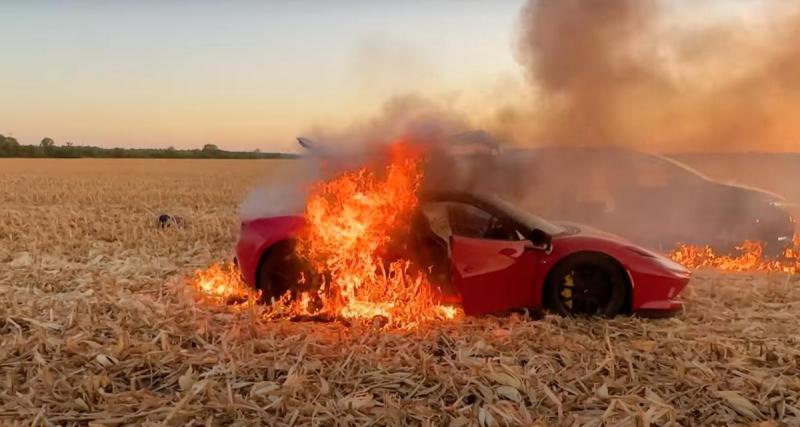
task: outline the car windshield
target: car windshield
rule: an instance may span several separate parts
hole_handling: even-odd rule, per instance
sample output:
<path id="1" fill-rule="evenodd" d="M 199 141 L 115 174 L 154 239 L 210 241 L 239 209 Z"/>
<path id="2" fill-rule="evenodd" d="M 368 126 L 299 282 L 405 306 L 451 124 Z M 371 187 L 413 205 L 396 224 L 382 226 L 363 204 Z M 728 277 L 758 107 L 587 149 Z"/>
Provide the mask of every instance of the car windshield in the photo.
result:
<path id="1" fill-rule="evenodd" d="M 709 177 L 693 168 L 679 161 L 667 156 L 661 155 L 654 155 L 655 158 L 671 166 L 681 170 L 692 177 L 707 181 L 712 181 Z"/>
<path id="2" fill-rule="evenodd" d="M 527 227 L 532 230 L 537 229 L 551 236 L 561 235 L 567 232 L 567 230 L 538 216 L 531 213 L 495 195 L 481 195 L 480 198 L 502 211 L 514 220 Z"/>

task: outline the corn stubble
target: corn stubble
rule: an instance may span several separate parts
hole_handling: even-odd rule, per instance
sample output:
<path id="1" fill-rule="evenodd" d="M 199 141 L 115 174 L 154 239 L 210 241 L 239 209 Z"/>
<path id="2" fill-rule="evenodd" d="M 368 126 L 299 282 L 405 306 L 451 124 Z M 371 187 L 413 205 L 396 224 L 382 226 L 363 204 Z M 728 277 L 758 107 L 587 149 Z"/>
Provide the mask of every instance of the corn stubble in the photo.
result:
<path id="1" fill-rule="evenodd" d="M 435 322 L 410 330 L 387 330 L 367 324 L 315 323 L 264 319 L 264 308 L 253 304 L 225 305 L 202 298 L 184 284 L 183 277 L 230 256 L 238 225 L 237 206 L 249 187 L 265 177 L 277 180 L 293 169 L 291 161 L 0 160 L 0 421 L 30 425 L 254 425 L 533 425 L 757 425 L 800 425 L 800 343 L 795 330 L 800 321 L 800 282 L 788 275 L 701 273 L 686 291 L 687 311 L 679 317 L 655 321 L 622 317 L 610 320 L 566 319 L 548 315 L 538 322 L 520 314 Z M 186 217 L 186 228 L 157 229 L 152 220 L 163 210 Z"/>

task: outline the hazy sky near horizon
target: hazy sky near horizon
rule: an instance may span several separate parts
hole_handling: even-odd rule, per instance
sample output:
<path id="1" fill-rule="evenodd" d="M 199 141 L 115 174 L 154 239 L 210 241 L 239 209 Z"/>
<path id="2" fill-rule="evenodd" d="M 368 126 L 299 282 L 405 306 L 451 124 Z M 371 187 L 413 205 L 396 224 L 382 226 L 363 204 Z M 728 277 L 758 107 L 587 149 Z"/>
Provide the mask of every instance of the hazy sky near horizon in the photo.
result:
<path id="1" fill-rule="evenodd" d="M 293 137 L 316 124 L 344 123 L 375 110 L 391 95 L 410 92 L 445 94 L 517 74 L 512 49 L 515 21 L 523 0 L 399 2 L 337 1 L 330 2 L 297 0 L 292 2 L 68 1 L 11 2 L 0 6 L 0 74 L 0 134 L 11 134 L 24 143 L 36 143 L 47 135 L 57 141 L 104 146 L 157 146 L 196 147 L 209 142 L 231 149 L 294 149 Z"/>
<path id="2" fill-rule="evenodd" d="M 211 142 L 228 149 L 294 150 L 294 137 L 317 125 L 343 125 L 376 112 L 389 97 L 410 92 L 463 102 L 484 98 L 505 81 L 522 82 L 525 78 L 513 56 L 518 15 L 524 0 L 338 1 L 245 1 L 241 2 L 117 1 L 6 1 L 0 8 L 0 96 L 0 132 L 29 144 L 51 136 L 56 142 L 105 146 L 195 148 Z M 758 0 L 719 0 L 716 4 L 752 3 Z M 701 13 L 718 13 L 719 7 L 700 9 Z"/>

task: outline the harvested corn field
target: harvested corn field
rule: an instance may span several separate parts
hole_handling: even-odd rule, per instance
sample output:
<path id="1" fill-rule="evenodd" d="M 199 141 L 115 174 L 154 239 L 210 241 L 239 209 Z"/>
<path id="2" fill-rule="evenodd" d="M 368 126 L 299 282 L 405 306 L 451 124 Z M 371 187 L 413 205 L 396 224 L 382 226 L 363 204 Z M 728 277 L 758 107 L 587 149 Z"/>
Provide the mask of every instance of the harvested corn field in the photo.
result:
<path id="1" fill-rule="evenodd" d="M 800 425 L 800 339 L 795 332 L 800 321 L 800 283 L 796 276 L 699 273 L 685 293 L 686 312 L 671 319 L 570 319 L 549 315 L 537 320 L 522 314 L 434 322 L 412 330 L 384 330 L 376 325 L 263 320 L 259 306 L 234 309 L 200 300 L 182 280 L 194 271 L 230 258 L 239 227 L 237 209 L 249 189 L 263 180 L 280 180 L 302 166 L 296 161 L 138 160 L 0 160 L 0 420 L 27 425 L 364 425 L 758 425 Z M 184 218 L 185 226 L 159 228 L 156 219 L 164 212 Z"/>

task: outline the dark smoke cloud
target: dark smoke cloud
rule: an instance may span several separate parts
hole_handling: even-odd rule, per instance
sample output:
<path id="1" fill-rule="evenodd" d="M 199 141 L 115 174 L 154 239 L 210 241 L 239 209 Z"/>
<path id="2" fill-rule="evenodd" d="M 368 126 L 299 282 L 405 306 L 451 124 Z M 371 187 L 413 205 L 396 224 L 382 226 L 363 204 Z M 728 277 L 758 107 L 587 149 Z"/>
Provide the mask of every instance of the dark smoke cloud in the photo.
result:
<path id="1" fill-rule="evenodd" d="M 530 2 L 522 11 L 521 48 L 517 58 L 525 66 L 529 77 L 541 92 L 542 111 L 536 121 L 544 123 L 541 137 L 548 142 L 567 143 L 617 144 L 629 142 L 630 135 L 624 110 L 633 103 L 655 102 L 654 98 L 665 83 L 652 64 L 655 60 L 651 51 L 642 48 L 643 35 L 650 27 L 657 6 L 651 0 L 618 0 L 596 1 L 574 0 L 543 0 Z"/>
<path id="2" fill-rule="evenodd" d="M 393 97 L 384 103 L 380 112 L 374 116 L 355 122 L 341 129 L 318 128 L 310 133 L 315 141 L 319 142 L 322 159 L 321 168 L 323 175 L 333 175 L 341 171 L 383 160 L 386 145 L 396 141 L 410 142 L 426 152 L 426 183 L 432 185 L 459 181 L 467 178 L 460 176 L 468 173 L 458 163 L 449 159 L 447 149 L 450 138 L 471 129 L 468 118 L 448 106 L 446 102 L 440 102 L 414 94 Z"/>
<path id="3" fill-rule="evenodd" d="M 387 145 L 400 140 L 413 143 L 426 152 L 425 183 L 437 187 L 462 186 L 455 183 L 473 176 L 457 162 L 451 160 L 446 152 L 448 139 L 472 128 L 467 118 L 449 107 L 446 102 L 439 102 L 414 94 L 393 97 L 385 102 L 378 114 L 354 122 L 342 127 L 328 127 L 318 126 L 304 135 L 312 141 L 314 148 L 301 160 L 293 161 L 291 169 L 282 174 L 282 180 L 264 184 L 252 190 L 240 208 L 241 216 L 246 219 L 295 213 L 302 210 L 309 187 L 314 183 L 346 171 L 370 165 L 377 166 L 386 161 Z"/>
<path id="4" fill-rule="evenodd" d="M 534 105 L 506 109 L 498 113 L 498 131 L 524 143 L 547 143 L 585 145 L 619 145 L 654 151 L 745 150 L 800 151 L 800 126 L 794 118 L 800 113 L 800 19 L 797 2 L 775 2 L 763 28 L 741 21 L 697 27 L 666 25 L 666 2 L 654 0 L 530 0 L 523 9 L 520 18 L 520 35 L 517 57 L 534 89 Z"/>
<path id="5" fill-rule="evenodd" d="M 327 148 L 338 151 L 362 150 L 378 144 L 383 144 L 404 136 L 412 136 L 421 140 L 438 141 L 454 133 L 470 128 L 468 118 L 447 107 L 446 102 L 439 102 L 414 94 L 405 94 L 391 98 L 383 104 L 379 114 L 357 121 L 343 128 L 329 128 L 318 126 L 308 134 Z"/>

